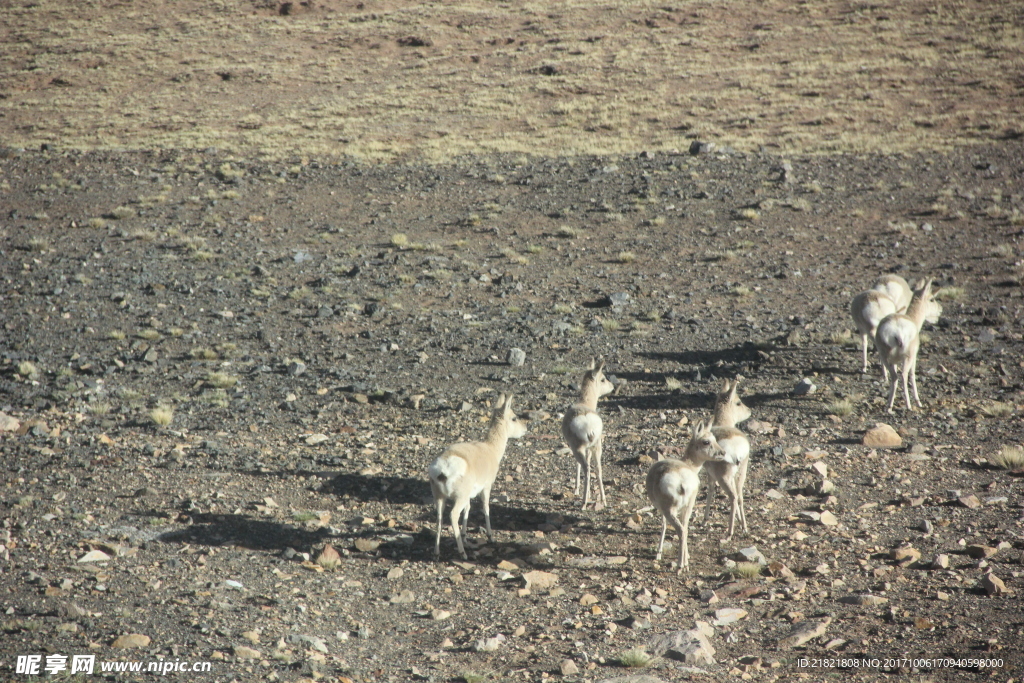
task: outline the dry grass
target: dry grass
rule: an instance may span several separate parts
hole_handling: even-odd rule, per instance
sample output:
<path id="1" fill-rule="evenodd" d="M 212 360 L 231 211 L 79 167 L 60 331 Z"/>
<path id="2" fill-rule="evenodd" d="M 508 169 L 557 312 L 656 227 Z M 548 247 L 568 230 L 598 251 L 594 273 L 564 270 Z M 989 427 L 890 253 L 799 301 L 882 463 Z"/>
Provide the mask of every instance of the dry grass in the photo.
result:
<path id="1" fill-rule="evenodd" d="M 216 388 L 224 389 L 232 387 L 238 382 L 238 378 L 236 376 L 221 372 L 212 372 L 207 375 L 206 380 L 207 383 Z"/>
<path id="2" fill-rule="evenodd" d="M 174 412 L 172 408 L 164 406 L 160 406 L 153 409 L 148 414 L 151 421 L 156 425 L 160 427 L 166 427 L 170 425 L 173 420 Z"/>
<path id="3" fill-rule="evenodd" d="M 989 458 L 990 462 L 994 465 L 1011 471 L 1024 469 L 1024 448 L 1017 446 L 1004 446 L 1000 451 Z"/>
<path id="4" fill-rule="evenodd" d="M 731 572 L 736 579 L 753 579 L 760 576 L 762 569 L 761 565 L 755 562 L 739 562 L 732 568 Z"/>
<path id="5" fill-rule="evenodd" d="M 629 668 L 648 668 L 657 658 L 652 655 L 642 648 L 638 647 L 627 651 L 620 655 L 619 660 L 620 665 Z"/>
<path id="6" fill-rule="evenodd" d="M 965 300 L 966 296 L 964 288 L 951 286 L 949 287 L 943 287 L 936 292 L 934 298 L 939 301 L 944 301 L 959 302 Z"/>
<path id="7" fill-rule="evenodd" d="M 631 251 L 620 251 L 617 256 L 617 260 L 622 263 L 626 264 L 634 262 L 636 259 L 636 254 Z"/>
<path id="8" fill-rule="evenodd" d="M 1015 411 L 1014 405 L 998 401 L 992 401 L 981 408 L 981 412 L 988 417 L 1001 419 L 1011 416 Z"/>
<path id="9" fill-rule="evenodd" d="M 840 399 L 832 402 L 825 407 L 828 413 L 841 417 L 847 416 L 853 413 L 855 405 L 851 399 L 848 398 L 844 399 Z"/>

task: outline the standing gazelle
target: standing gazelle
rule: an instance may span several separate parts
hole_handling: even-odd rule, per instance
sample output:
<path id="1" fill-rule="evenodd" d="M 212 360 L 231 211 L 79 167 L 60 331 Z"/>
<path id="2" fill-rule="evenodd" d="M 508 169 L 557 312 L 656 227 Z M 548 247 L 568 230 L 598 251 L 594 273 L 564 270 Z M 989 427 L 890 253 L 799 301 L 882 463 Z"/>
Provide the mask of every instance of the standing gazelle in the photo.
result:
<path id="1" fill-rule="evenodd" d="M 717 484 L 721 484 L 731 501 L 728 539 L 733 536 L 738 515 L 744 533 L 748 532 L 745 516 L 744 489 L 749 462 L 750 444 L 748 437 L 734 425 L 751 417 L 750 409 L 737 396 L 738 381 L 742 378 L 738 377 L 731 382 L 727 379 L 723 380 L 722 390 L 716 395 L 712 430 L 718 443 L 725 453 L 725 461 L 709 461 L 706 465 L 709 475 L 707 500 L 704 519 L 706 525 L 717 491 Z"/>
<path id="2" fill-rule="evenodd" d="M 688 543 L 688 532 L 689 522 L 700 486 L 699 472 L 703 464 L 710 460 L 721 460 L 726 455 L 717 442 L 710 424 L 699 421 L 695 428 L 682 460 L 666 459 L 654 463 L 647 474 L 646 489 L 648 497 L 662 514 L 663 522 L 656 560 L 661 560 L 668 522 L 672 523 L 680 538 L 679 543 L 678 574 L 688 567 L 689 560 Z"/>
<path id="3" fill-rule="evenodd" d="M 489 496 L 508 442 L 509 438 L 519 439 L 526 434 L 527 428 L 512 411 L 512 394 L 507 397 L 502 393 L 493 410 L 486 439 L 480 442 L 463 442 L 451 446 L 428 467 L 430 482 L 437 511 L 438 524 L 434 555 L 438 557 L 440 553 L 440 541 L 443 524 L 443 511 L 446 501 L 452 501 L 451 525 L 462 559 L 468 559 L 461 536 L 466 533 L 471 499 L 479 495 L 482 501 L 488 539 L 493 542 L 489 508 Z M 462 514 L 462 535 L 459 529 L 459 518 Z"/>
<path id="4" fill-rule="evenodd" d="M 851 301 L 851 314 L 861 338 L 863 359 L 862 373 L 868 373 L 868 349 L 869 339 L 874 342 L 878 324 L 888 315 L 906 312 L 912 297 L 911 289 L 904 278 L 892 273 L 879 278 L 871 289 L 860 293 Z M 887 371 L 883 363 L 886 382 L 888 380 Z"/>
<path id="5" fill-rule="evenodd" d="M 915 286 L 912 300 L 906 314 L 893 314 L 888 316 L 879 323 L 876 335 L 876 344 L 878 348 L 890 382 L 890 391 L 888 399 L 888 412 L 892 413 L 899 380 L 896 370 L 900 367 L 903 383 L 903 388 L 907 410 L 913 410 L 908 389 L 908 376 L 913 389 L 914 399 L 918 407 L 922 407 L 918 394 L 916 382 L 916 365 L 920 342 L 920 332 L 925 322 L 937 323 L 943 307 L 934 300 L 932 289 L 932 280 L 922 281 Z"/>
<path id="6" fill-rule="evenodd" d="M 603 423 L 596 409 L 599 398 L 612 392 L 615 388 L 603 373 L 604 361 L 600 360 L 596 363 L 592 360 L 590 366 L 583 376 L 580 393 L 580 399 L 567 410 L 562 422 L 562 435 L 577 462 L 575 493 L 579 494 L 581 478 L 581 472 L 586 481 L 583 503 L 583 509 L 589 504 L 591 464 L 595 464 L 601 504 L 605 504 L 605 494 L 602 471 Z"/>

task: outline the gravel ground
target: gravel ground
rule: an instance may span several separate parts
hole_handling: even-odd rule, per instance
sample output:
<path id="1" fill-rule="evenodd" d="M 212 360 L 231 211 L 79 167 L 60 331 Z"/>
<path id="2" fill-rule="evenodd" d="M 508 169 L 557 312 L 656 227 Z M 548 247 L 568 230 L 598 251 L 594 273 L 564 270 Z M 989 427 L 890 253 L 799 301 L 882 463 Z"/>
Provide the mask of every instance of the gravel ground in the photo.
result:
<path id="1" fill-rule="evenodd" d="M 662 680 L 999 680 L 1020 679 L 1024 631 L 1024 478 L 992 461 L 1022 443 L 1022 141 L 1009 140 L 957 153 L 789 158 L 714 150 L 592 159 L 469 158 L 441 166 L 371 166 L 296 158 L 273 164 L 211 151 L 151 153 L 3 152 L 0 230 L 0 464 L 4 470 L 0 664 L 11 679 L 18 654 L 95 654 L 100 661 L 209 661 L 213 668 L 188 680 L 464 681 L 598 681 L 636 674 L 621 661 L 633 647 L 662 655 L 641 672 Z M 684 447 L 690 426 L 707 417 L 720 379 L 738 376 L 753 418 L 742 426 L 754 443 L 746 494 L 750 533 L 726 540 L 723 498 L 706 526 L 702 498 L 690 532 L 691 568 L 681 576 L 653 559 L 661 523 L 642 492 L 649 463 Z M 880 367 L 863 376 L 848 302 L 883 272 L 934 278 L 945 307 L 939 324 L 927 328 L 917 371 L 924 409 L 886 414 Z M 483 534 L 479 503 L 470 516 L 470 561 L 461 562 L 446 528 L 438 562 L 432 556 L 435 525 L 425 467 L 451 442 L 483 437 L 490 406 L 500 393 L 512 393 L 530 432 L 510 445 L 492 496 L 493 544 Z M 603 400 L 606 507 L 583 511 L 572 489 L 576 463 L 562 449 L 558 416 L 574 398 L 585 365 L 599 355 L 618 389 Z M 706 644 L 687 660 L 657 638 L 702 625 Z M 881 421 L 898 431 L 900 446 L 864 446 L 865 433 Z M 745 549 L 768 566 L 747 572 L 729 557 Z M 841 658 L 843 670 L 798 665 Z M 1002 668 L 977 668 L 968 659 L 997 660 Z M 146 674 L 108 674 L 108 680 L 142 680 Z M 522 366 L 508 363 L 511 348 L 525 352 Z M 804 627 L 808 642 L 786 640 Z M 807 378 L 814 393 L 793 392 Z"/>

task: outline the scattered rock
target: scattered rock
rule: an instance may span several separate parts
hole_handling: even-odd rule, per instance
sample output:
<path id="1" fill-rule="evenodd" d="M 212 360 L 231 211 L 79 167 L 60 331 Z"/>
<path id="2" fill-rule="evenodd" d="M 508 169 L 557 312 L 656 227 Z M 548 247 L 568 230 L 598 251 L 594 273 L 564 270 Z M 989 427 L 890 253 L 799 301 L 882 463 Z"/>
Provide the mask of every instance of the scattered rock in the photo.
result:
<path id="1" fill-rule="evenodd" d="M 723 608 L 715 611 L 715 619 L 713 623 L 716 626 L 721 626 L 736 622 L 747 616 L 748 612 L 740 608 Z"/>
<path id="2" fill-rule="evenodd" d="M 117 648 L 143 648 L 149 646 L 151 640 L 149 636 L 139 634 L 121 635 L 112 642 L 112 647 Z"/>
<path id="3" fill-rule="evenodd" d="M 392 604 L 407 604 L 415 602 L 416 596 L 413 591 L 407 589 L 400 592 L 400 593 L 391 597 L 389 602 Z"/>
<path id="4" fill-rule="evenodd" d="M 826 526 L 834 526 L 838 525 L 838 520 L 832 512 L 826 510 L 826 511 L 821 512 L 819 519 L 819 523 Z"/>
<path id="5" fill-rule="evenodd" d="M 287 369 L 287 373 L 292 376 L 298 376 L 303 374 L 307 371 L 307 366 L 304 362 L 300 361 L 293 361 L 288 364 Z"/>
<path id="6" fill-rule="evenodd" d="M 977 509 L 982 507 L 982 503 L 975 494 L 969 494 L 971 495 L 959 497 L 957 500 L 959 504 L 963 507 L 971 509 Z"/>
<path id="7" fill-rule="evenodd" d="M 948 569 L 949 565 L 949 556 L 946 554 L 938 554 L 934 559 L 931 565 L 932 569 Z"/>
<path id="8" fill-rule="evenodd" d="M 810 378 L 802 378 L 793 388 L 791 393 L 795 396 L 806 396 L 816 393 L 817 387 Z"/>
<path id="9" fill-rule="evenodd" d="M 256 649 L 245 646 L 235 646 L 233 649 L 233 653 L 236 658 L 241 660 L 258 659 L 262 658 L 262 654 Z"/>
<path id="10" fill-rule="evenodd" d="M 535 591 L 547 590 L 555 586 L 559 578 L 556 574 L 535 570 L 523 574 L 522 577 L 525 582 L 525 588 L 531 591 Z"/>
<path id="11" fill-rule="evenodd" d="M 910 546 L 903 546 L 893 550 L 891 554 L 892 558 L 903 566 L 908 566 L 920 560 L 922 552 Z"/>
<path id="12" fill-rule="evenodd" d="M 795 628 L 786 636 L 781 639 L 778 644 L 780 648 L 786 649 L 798 647 L 812 640 L 825 634 L 829 625 L 832 621 L 832 617 L 827 617 L 821 620 L 803 621 L 797 624 Z"/>
<path id="13" fill-rule="evenodd" d="M 666 656 L 690 664 L 714 664 L 716 652 L 707 635 L 698 628 L 677 631 L 654 637 L 647 645 L 647 651 L 655 656 Z"/>
<path id="14" fill-rule="evenodd" d="M 309 435 L 305 440 L 305 444 L 312 446 L 316 446 L 329 440 L 329 437 L 327 435 L 320 433 Z"/>
<path id="15" fill-rule="evenodd" d="M 111 556 L 99 550 L 92 550 L 78 559 L 78 563 L 85 563 L 109 561 Z"/>
<path id="16" fill-rule="evenodd" d="M 579 674 L 579 670 L 576 664 L 570 659 L 563 659 L 559 665 L 559 670 L 563 676 L 573 676 Z"/>
<path id="17" fill-rule="evenodd" d="M 592 568 L 614 566 L 625 564 L 629 559 L 624 556 L 573 556 L 568 559 L 566 563 L 571 566 L 583 568 Z"/>
<path id="18" fill-rule="evenodd" d="M 863 594 L 861 595 L 854 595 L 846 596 L 840 599 L 841 603 L 863 606 L 879 606 L 887 603 L 888 599 L 884 597 L 868 594 Z"/>
<path id="19" fill-rule="evenodd" d="M 997 554 L 999 549 L 994 547 L 982 545 L 968 545 L 965 552 L 972 558 L 977 559 L 987 559 Z"/>
<path id="20" fill-rule="evenodd" d="M 379 548 L 381 542 L 377 539 L 357 538 L 354 543 L 354 546 L 358 551 L 367 553 L 374 552 Z"/>
<path id="21" fill-rule="evenodd" d="M 875 448 L 896 448 L 902 445 L 902 439 L 895 429 L 889 425 L 884 423 L 876 423 L 875 427 L 867 431 L 861 440 L 864 446 Z"/>
<path id="22" fill-rule="evenodd" d="M 755 563 L 764 566 L 768 564 L 767 560 L 763 554 L 755 547 L 751 547 L 743 548 L 731 554 L 727 557 L 737 562 L 744 562 Z"/>
<path id="23" fill-rule="evenodd" d="M 404 570 L 399 567 L 394 567 L 388 571 L 387 578 L 390 580 L 396 580 L 402 578 L 404 574 Z"/>
<path id="24" fill-rule="evenodd" d="M 599 599 L 595 596 L 588 593 L 583 595 L 580 599 L 579 604 L 582 606 L 587 607 L 595 604 L 599 602 Z"/>
<path id="25" fill-rule="evenodd" d="M 497 634 L 496 636 L 480 639 L 475 642 L 472 649 L 477 652 L 491 652 L 496 651 L 502 647 L 506 641 L 506 637 L 502 634 Z"/>
<path id="26" fill-rule="evenodd" d="M 507 354 L 506 361 L 510 366 L 514 366 L 516 367 L 524 365 L 526 358 L 526 352 L 519 348 L 511 348 Z"/>
<path id="27" fill-rule="evenodd" d="M 981 584 L 983 589 L 988 596 L 998 596 L 1005 595 L 1009 592 L 1003 581 L 990 572 L 982 577 Z"/>
<path id="28" fill-rule="evenodd" d="M 21 424 L 19 420 L 1 411 L 0 412 L 0 432 L 15 432 L 20 428 Z"/>
<path id="29" fill-rule="evenodd" d="M 430 612 L 431 618 L 435 621 L 441 621 L 447 619 L 451 617 L 451 612 L 443 609 L 435 609 Z"/>

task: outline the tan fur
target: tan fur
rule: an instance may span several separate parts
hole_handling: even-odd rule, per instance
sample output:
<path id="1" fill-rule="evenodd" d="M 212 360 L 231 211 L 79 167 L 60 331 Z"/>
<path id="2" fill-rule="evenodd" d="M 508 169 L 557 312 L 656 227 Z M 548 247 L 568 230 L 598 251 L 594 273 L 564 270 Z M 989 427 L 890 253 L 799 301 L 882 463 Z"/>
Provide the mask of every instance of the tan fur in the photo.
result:
<path id="1" fill-rule="evenodd" d="M 443 526 L 443 511 L 446 501 L 452 501 L 451 525 L 462 559 L 468 559 L 462 539 L 466 532 L 471 499 L 479 495 L 482 500 L 486 529 L 489 540 L 493 541 L 489 509 L 489 496 L 509 439 L 522 437 L 526 432 L 526 426 L 518 420 L 511 408 L 512 397 L 502 394 L 493 411 L 486 440 L 478 442 L 462 442 L 450 447 L 429 466 L 428 473 L 437 512 L 438 523 L 435 547 L 435 558 L 440 555 L 440 539 Z M 461 513 L 462 519 L 462 534 L 458 522 Z"/>
<path id="2" fill-rule="evenodd" d="M 689 566 L 688 535 L 689 522 L 700 485 L 699 472 L 704 463 L 710 460 L 721 460 L 724 456 L 724 452 L 717 442 L 710 425 L 701 421 L 695 426 L 693 435 L 687 446 L 685 454 L 681 460 L 671 459 L 660 460 L 652 465 L 646 479 L 646 491 L 650 500 L 662 514 L 663 520 L 661 535 L 655 560 L 661 559 L 668 522 L 672 523 L 680 537 L 677 574 Z"/>
<path id="3" fill-rule="evenodd" d="M 603 438 L 603 423 L 596 409 L 599 398 L 612 392 L 615 388 L 603 373 L 604 360 L 592 361 L 582 380 L 579 401 L 571 406 L 564 415 L 561 428 L 563 437 L 577 462 L 577 470 L 575 492 L 579 494 L 582 473 L 586 481 L 582 507 L 589 505 L 591 464 L 595 464 L 601 505 L 605 504 L 605 492 L 603 484 L 602 462 Z"/>
<path id="4" fill-rule="evenodd" d="M 892 413 L 896 394 L 901 374 L 907 410 L 913 410 L 908 389 L 908 380 L 913 389 L 914 399 L 918 407 L 922 407 L 916 383 L 916 365 L 920 342 L 920 332 L 925 322 L 937 322 L 942 310 L 940 305 L 934 301 L 934 295 L 931 288 L 932 280 L 919 282 L 914 291 L 914 295 L 906 314 L 891 314 L 881 321 L 876 332 L 876 344 L 887 372 L 890 383 L 890 390 L 888 398 L 888 412 Z M 900 374 L 896 374 L 897 368 L 901 370 Z"/>
<path id="5" fill-rule="evenodd" d="M 734 425 L 751 417 L 750 409 L 739 399 L 737 392 L 740 376 L 733 381 L 723 380 L 722 390 L 717 394 L 714 411 L 713 432 L 726 457 L 723 462 L 709 461 L 705 466 L 709 474 L 708 491 L 704 520 L 708 522 L 716 493 L 717 485 L 721 485 L 730 499 L 730 519 L 727 537 L 731 538 L 734 533 L 737 516 L 741 522 L 743 533 L 748 533 L 745 515 L 744 490 L 749 463 L 750 445 L 748 437 Z"/>

